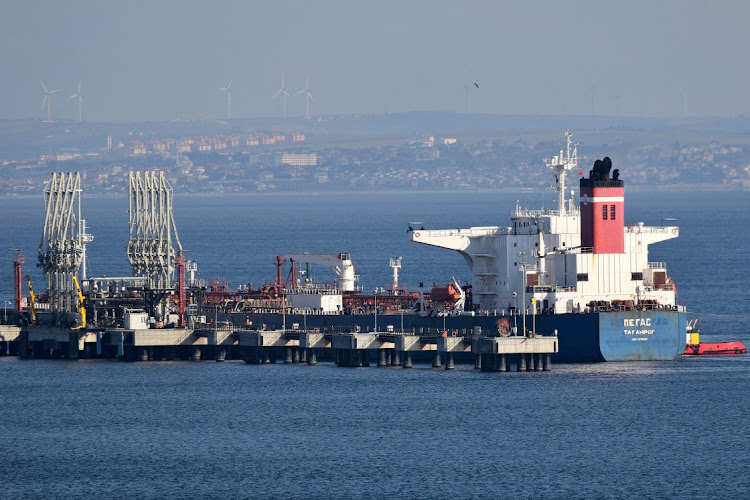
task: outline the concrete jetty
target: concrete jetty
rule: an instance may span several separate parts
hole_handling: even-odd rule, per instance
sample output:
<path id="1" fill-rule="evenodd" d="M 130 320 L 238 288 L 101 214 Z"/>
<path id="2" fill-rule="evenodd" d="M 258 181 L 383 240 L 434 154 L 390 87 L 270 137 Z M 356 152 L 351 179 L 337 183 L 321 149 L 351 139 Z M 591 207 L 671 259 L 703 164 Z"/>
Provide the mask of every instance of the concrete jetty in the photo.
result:
<path id="1" fill-rule="evenodd" d="M 371 333 L 307 330 L 264 330 L 240 329 L 228 327 L 215 329 L 166 328 L 79 330 L 44 327 L 10 327 L 0 330 L 0 340 L 7 339 L 8 353 L 12 345 L 21 358 L 59 358 L 76 359 L 115 358 L 128 361 L 191 360 L 240 360 L 255 364 L 274 363 L 281 359 L 285 363 L 304 363 L 315 366 L 319 359 L 333 360 L 340 367 L 362 367 L 367 366 L 412 368 L 415 360 L 431 362 L 433 368 L 455 369 L 456 360 L 473 361 L 475 369 L 487 372 L 518 371 L 551 371 L 551 355 L 558 352 L 557 336 L 522 337 L 485 335 L 477 328 L 469 335 L 462 336 L 445 334 L 441 335 L 394 331 Z"/>

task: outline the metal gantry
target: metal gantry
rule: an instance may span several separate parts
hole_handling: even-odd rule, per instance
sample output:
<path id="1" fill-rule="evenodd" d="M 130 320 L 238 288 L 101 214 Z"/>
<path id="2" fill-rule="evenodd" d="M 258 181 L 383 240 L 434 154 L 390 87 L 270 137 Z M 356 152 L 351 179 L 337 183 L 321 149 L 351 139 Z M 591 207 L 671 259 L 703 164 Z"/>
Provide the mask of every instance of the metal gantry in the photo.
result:
<path id="1" fill-rule="evenodd" d="M 43 233 L 39 248 L 39 264 L 47 278 L 52 310 L 59 312 L 75 312 L 76 304 L 73 277 L 77 275 L 83 254 L 83 244 L 80 233 L 81 205 L 80 173 L 53 173 L 51 178 L 44 191 L 46 213 Z"/>
<path id="2" fill-rule="evenodd" d="M 146 278 L 150 289 L 169 289 L 173 275 L 176 255 L 172 245 L 174 232 L 174 241 L 179 249 L 177 255 L 183 254 L 172 212 L 173 189 L 161 171 L 144 172 L 142 177 L 140 172 L 129 172 L 130 207 L 129 212 L 130 238 L 127 250 L 129 260 L 135 276 Z"/>

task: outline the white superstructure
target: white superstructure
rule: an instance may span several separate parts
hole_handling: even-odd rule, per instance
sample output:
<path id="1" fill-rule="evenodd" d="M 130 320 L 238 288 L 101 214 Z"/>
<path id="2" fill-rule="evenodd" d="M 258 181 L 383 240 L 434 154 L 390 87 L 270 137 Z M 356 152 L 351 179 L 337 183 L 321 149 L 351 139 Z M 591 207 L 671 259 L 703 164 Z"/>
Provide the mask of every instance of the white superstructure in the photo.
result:
<path id="1" fill-rule="evenodd" d="M 511 226 L 472 227 L 467 229 L 411 231 L 411 241 L 457 251 L 465 258 L 472 272 L 473 306 L 480 311 L 525 310 L 560 314 L 582 311 L 593 301 L 600 303 L 592 307 L 643 307 L 650 308 L 675 307 L 675 289 L 667 275 L 665 263 L 648 262 L 648 245 L 678 237 L 678 226 L 649 227 L 642 223 L 626 226 L 615 216 L 623 217 L 624 194 L 618 171 L 609 179 L 609 165 L 604 176 L 598 178 L 597 165 L 591 172 L 591 180 L 583 179 L 580 186 L 587 184 L 588 191 L 581 196 L 579 208 L 574 205 L 574 191 L 570 191 L 570 199 L 566 199 L 566 173 L 577 166 L 577 152 L 567 132 L 567 150 L 546 163 L 556 174 L 558 197 L 558 210 L 526 210 L 517 205 L 511 216 Z M 600 251 L 595 244 L 582 245 L 582 219 L 588 225 L 596 225 L 596 230 L 584 231 L 587 241 L 619 240 L 617 251 Z M 623 231 L 621 239 L 616 231 Z"/>

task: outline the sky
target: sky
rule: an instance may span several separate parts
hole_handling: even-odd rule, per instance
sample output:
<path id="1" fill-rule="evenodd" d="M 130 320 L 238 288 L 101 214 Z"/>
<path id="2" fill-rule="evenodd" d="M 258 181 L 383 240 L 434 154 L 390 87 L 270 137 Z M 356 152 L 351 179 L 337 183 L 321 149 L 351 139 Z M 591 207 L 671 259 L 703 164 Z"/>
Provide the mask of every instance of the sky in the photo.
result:
<path id="1" fill-rule="evenodd" d="M 81 86 L 84 122 L 128 122 L 227 118 L 226 94 L 216 89 L 231 84 L 232 118 L 282 117 L 282 101 L 270 99 L 281 87 L 282 73 L 289 95 L 304 89 L 307 76 L 310 80 L 310 114 L 314 116 L 337 114 L 371 114 L 422 111 L 465 112 L 467 87 L 469 113 L 524 115 L 592 115 L 659 117 L 729 117 L 750 115 L 750 3 L 745 0 L 555 1 L 404 0 L 224 1 L 64 1 L 4 0 L 0 8 L 0 119 L 47 118 L 41 79 L 49 89 L 61 89 L 51 97 L 52 120 L 78 120 L 77 99 L 67 99 Z M 287 98 L 287 116 L 305 116 L 304 94 Z"/>

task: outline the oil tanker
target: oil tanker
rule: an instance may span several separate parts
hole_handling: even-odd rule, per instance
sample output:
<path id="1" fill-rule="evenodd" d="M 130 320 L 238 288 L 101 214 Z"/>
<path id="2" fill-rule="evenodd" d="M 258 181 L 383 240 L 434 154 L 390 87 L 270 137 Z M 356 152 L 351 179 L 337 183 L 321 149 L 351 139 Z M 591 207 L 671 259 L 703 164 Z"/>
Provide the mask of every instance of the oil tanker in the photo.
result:
<path id="1" fill-rule="evenodd" d="M 417 223 L 410 224 L 407 234 L 411 242 L 461 253 L 471 270 L 472 284 L 462 285 L 455 281 L 447 286 L 409 292 L 399 288 L 397 276 L 400 260 L 390 259 L 395 278 L 391 289 L 365 295 L 359 286 L 351 257 L 345 253 L 327 255 L 289 254 L 277 257 L 278 276 L 274 283 L 256 289 L 233 291 L 217 282 L 203 289 L 196 302 L 188 307 L 188 317 L 195 321 L 220 322 L 237 327 L 311 329 L 323 331 L 405 331 L 441 335 L 468 335 L 480 328 L 484 335 L 557 336 L 560 342 L 556 361 L 591 362 L 604 361 L 669 360 L 678 358 L 685 350 L 686 308 L 676 302 L 676 286 L 668 275 L 666 263 L 649 261 L 649 245 L 679 237 L 678 226 L 647 226 L 641 223 L 624 224 L 625 204 L 624 180 L 609 158 L 598 159 L 586 175 L 578 169 L 577 147 L 567 132 L 565 149 L 545 163 L 555 177 L 558 208 L 533 210 L 516 205 L 508 225 L 436 230 L 426 230 Z M 314 284 L 305 279 L 299 265 L 328 265 L 338 276 L 332 284 Z M 575 190 L 568 191 L 567 175 L 578 173 L 578 203 Z M 289 279 L 282 280 L 284 264 L 291 264 Z"/>

